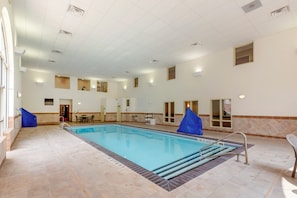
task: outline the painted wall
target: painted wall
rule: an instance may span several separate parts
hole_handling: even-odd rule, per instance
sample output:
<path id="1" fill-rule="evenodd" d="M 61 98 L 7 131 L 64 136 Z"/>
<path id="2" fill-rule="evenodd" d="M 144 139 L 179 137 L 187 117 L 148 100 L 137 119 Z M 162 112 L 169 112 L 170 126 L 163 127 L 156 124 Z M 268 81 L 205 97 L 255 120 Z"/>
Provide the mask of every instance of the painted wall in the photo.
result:
<path id="1" fill-rule="evenodd" d="M 184 100 L 199 100 L 199 114 L 210 114 L 210 99 L 216 99 L 231 98 L 232 102 L 232 115 L 239 115 L 266 116 L 297 116 L 297 94 L 296 90 L 297 80 L 296 76 L 297 70 L 297 28 L 291 30 L 260 39 L 254 41 L 254 62 L 240 65 L 234 67 L 234 61 L 233 48 L 229 48 L 200 58 L 191 62 L 176 64 L 176 80 L 167 80 L 167 69 L 161 69 L 150 74 L 139 76 L 139 88 L 133 88 L 133 79 L 123 83 L 119 89 L 120 97 L 131 97 L 136 98 L 136 111 L 162 113 L 163 111 L 163 103 L 166 101 L 175 101 L 175 113 L 183 113 Z M 192 75 L 197 68 L 203 69 L 201 76 L 195 77 Z M 238 99 L 240 94 L 246 95 L 245 99 Z M 148 83 L 152 78 L 154 80 L 153 87 Z M 127 85 L 126 91 L 122 88 Z"/>
<path id="2" fill-rule="evenodd" d="M 91 89 L 90 91 L 83 91 L 77 89 L 77 77 L 70 77 L 70 89 L 63 89 L 55 88 L 55 73 L 36 71 L 32 70 L 28 70 L 22 74 L 22 106 L 29 111 L 32 112 L 44 113 L 59 112 L 60 101 L 67 100 L 72 100 L 73 107 L 72 108 L 72 112 L 100 112 L 100 107 L 102 98 L 117 98 L 118 88 L 118 83 L 114 82 L 108 82 L 108 93 L 99 92 L 95 89 Z M 44 105 L 44 98 L 54 98 L 54 105 Z M 38 81 L 42 81 L 44 83 L 35 83 Z"/>

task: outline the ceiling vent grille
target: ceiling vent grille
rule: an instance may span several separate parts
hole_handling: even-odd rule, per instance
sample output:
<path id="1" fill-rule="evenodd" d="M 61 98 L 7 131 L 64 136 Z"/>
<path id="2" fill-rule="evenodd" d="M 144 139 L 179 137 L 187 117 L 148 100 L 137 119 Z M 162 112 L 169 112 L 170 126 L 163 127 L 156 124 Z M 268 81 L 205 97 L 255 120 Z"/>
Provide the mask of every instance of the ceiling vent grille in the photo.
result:
<path id="1" fill-rule="evenodd" d="M 62 54 L 62 52 L 58 50 L 53 50 L 50 52 L 58 54 Z"/>
<path id="2" fill-rule="evenodd" d="M 283 7 L 278 9 L 271 12 L 271 16 L 278 16 L 282 14 L 287 13 L 290 11 L 288 4 L 287 6 L 285 6 Z"/>
<path id="3" fill-rule="evenodd" d="M 242 8 L 246 14 L 247 13 L 248 13 L 262 6 L 262 2 L 261 4 L 260 0 L 255 0 L 243 6 Z"/>
<path id="4" fill-rule="evenodd" d="M 62 29 L 58 32 L 61 34 L 65 35 L 72 36 L 72 33 L 68 31 L 62 30 Z"/>
<path id="5" fill-rule="evenodd" d="M 73 14 L 77 16 L 83 16 L 85 13 L 86 12 L 82 9 L 73 5 L 69 5 L 68 10 L 68 12 Z"/>

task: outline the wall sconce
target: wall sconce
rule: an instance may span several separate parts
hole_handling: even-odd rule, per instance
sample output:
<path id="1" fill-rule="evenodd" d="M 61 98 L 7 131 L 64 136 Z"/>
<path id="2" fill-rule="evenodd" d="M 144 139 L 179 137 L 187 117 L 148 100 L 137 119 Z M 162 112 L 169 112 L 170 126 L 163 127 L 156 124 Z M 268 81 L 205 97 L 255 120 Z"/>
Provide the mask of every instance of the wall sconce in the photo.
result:
<path id="1" fill-rule="evenodd" d="M 237 97 L 239 97 L 239 99 L 245 99 L 246 96 L 243 94 L 241 94 Z"/>
<path id="2" fill-rule="evenodd" d="M 150 87 L 153 87 L 154 85 L 154 80 L 152 78 L 148 83 Z"/>
<path id="3" fill-rule="evenodd" d="M 17 98 L 21 98 L 22 95 L 20 91 L 17 91 Z"/>
<path id="4" fill-rule="evenodd" d="M 15 47 L 14 51 L 15 53 L 16 54 L 20 56 L 24 55 L 26 51 L 24 48 L 20 47 Z"/>
<path id="5" fill-rule="evenodd" d="M 44 82 L 40 80 L 36 80 L 38 81 L 35 81 L 35 84 L 38 86 L 43 86 Z"/>
<path id="6" fill-rule="evenodd" d="M 127 85 L 124 85 L 123 88 L 124 91 L 128 90 L 127 89 Z"/>
<path id="7" fill-rule="evenodd" d="M 196 69 L 194 73 L 193 74 L 194 77 L 198 77 L 201 76 L 202 70 L 200 69 Z"/>

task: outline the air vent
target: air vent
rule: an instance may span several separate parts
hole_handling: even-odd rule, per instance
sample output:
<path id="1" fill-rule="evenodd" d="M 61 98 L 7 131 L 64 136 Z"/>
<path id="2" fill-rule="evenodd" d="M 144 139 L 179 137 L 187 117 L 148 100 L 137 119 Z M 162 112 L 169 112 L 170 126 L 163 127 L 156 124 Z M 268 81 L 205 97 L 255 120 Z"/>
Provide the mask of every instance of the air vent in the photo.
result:
<path id="1" fill-rule="evenodd" d="M 62 29 L 58 32 L 61 34 L 65 35 L 72 36 L 72 33 L 68 31 L 62 30 Z"/>
<path id="2" fill-rule="evenodd" d="M 200 42 L 194 42 L 196 43 L 192 43 L 191 46 L 202 46 L 202 43 Z"/>
<path id="3" fill-rule="evenodd" d="M 49 59 L 51 60 L 48 60 L 48 62 L 55 63 L 57 61 L 53 60 Z"/>
<path id="4" fill-rule="evenodd" d="M 255 0 L 243 6 L 242 8 L 246 14 L 247 13 L 248 13 L 262 6 L 261 2 L 259 1 L 261 0 Z"/>
<path id="5" fill-rule="evenodd" d="M 275 16 L 273 17 L 278 16 L 282 14 L 287 13 L 290 11 L 290 10 L 288 5 L 286 6 L 285 6 L 276 10 L 275 10 L 271 12 L 271 16 Z"/>
<path id="6" fill-rule="evenodd" d="M 83 16 L 85 12 L 84 10 L 73 5 L 69 5 L 68 10 L 68 12 L 77 16 Z"/>
<path id="7" fill-rule="evenodd" d="M 52 50 L 51 52 L 53 53 L 62 54 L 62 52 L 58 50 Z"/>
<path id="8" fill-rule="evenodd" d="M 156 63 L 160 61 L 158 60 L 155 59 L 151 60 L 151 63 Z"/>

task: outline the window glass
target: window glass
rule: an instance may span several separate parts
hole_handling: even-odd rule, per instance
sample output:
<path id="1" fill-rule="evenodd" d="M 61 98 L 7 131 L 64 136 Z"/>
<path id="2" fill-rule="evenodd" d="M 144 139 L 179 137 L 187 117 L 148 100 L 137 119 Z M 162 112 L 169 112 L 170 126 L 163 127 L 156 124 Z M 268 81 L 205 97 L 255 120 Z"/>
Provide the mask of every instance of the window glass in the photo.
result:
<path id="1" fill-rule="evenodd" d="M 90 91 L 90 80 L 82 79 L 78 79 L 78 90 L 86 91 Z"/>
<path id="2" fill-rule="evenodd" d="M 175 66 L 168 68 L 168 80 L 176 79 L 175 78 L 176 74 Z"/>
<path id="3" fill-rule="evenodd" d="M 100 92 L 107 92 L 108 90 L 108 82 L 103 82 L 97 81 L 97 91 Z"/>
<path id="4" fill-rule="evenodd" d="M 164 105 L 164 122 L 171 123 L 169 122 L 173 123 L 175 120 L 175 108 L 174 104 L 175 106 L 174 102 L 165 102 Z"/>
<path id="5" fill-rule="evenodd" d="M 219 99 L 217 100 L 212 100 L 211 103 L 211 110 L 212 108 L 211 115 L 211 126 L 216 127 L 222 127 L 231 128 L 232 124 L 231 104 L 231 99 Z"/>
<path id="6" fill-rule="evenodd" d="M 70 78 L 68 77 L 60 76 L 56 75 L 55 78 L 55 88 L 70 89 Z"/>
<path id="7" fill-rule="evenodd" d="M 189 108 L 197 115 L 198 115 L 198 100 L 195 100 L 191 101 L 185 101 L 184 104 L 184 110 L 186 113 L 186 109 Z"/>
<path id="8" fill-rule="evenodd" d="M 253 48 L 253 43 L 252 43 L 236 48 L 235 49 L 235 65 L 244 64 L 244 63 L 253 62 L 254 57 L 253 52 L 254 51 Z"/>
<path id="9" fill-rule="evenodd" d="M 135 78 L 134 79 L 134 87 L 138 87 L 138 77 L 137 77 Z"/>
<path id="10" fill-rule="evenodd" d="M 0 31 L 0 137 L 3 136 L 3 132 L 4 130 L 7 126 L 7 107 L 8 109 L 7 102 L 7 87 L 6 89 L 7 83 L 7 64 L 6 49 L 7 51 L 6 45 L 4 31 L 3 27 L 4 28 L 2 23 L 0 23 L 1 24 Z"/>

